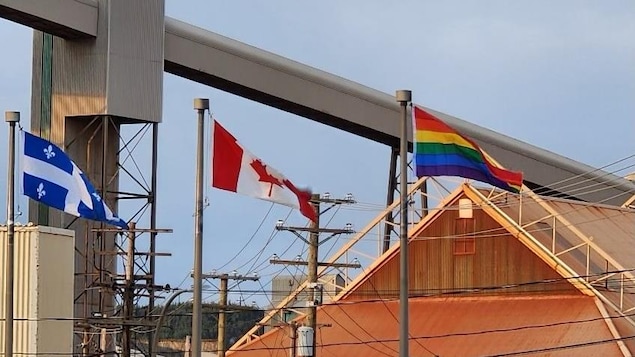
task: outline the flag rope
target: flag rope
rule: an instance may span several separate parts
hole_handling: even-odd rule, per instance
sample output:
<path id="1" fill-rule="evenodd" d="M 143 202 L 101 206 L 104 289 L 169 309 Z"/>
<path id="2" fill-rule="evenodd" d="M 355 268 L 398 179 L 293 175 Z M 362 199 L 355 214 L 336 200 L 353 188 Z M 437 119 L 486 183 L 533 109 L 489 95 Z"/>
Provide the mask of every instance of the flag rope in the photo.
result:
<path id="1" fill-rule="evenodd" d="M 14 175 L 17 175 L 17 186 L 19 190 L 20 194 L 23 194 L 23 179 L 22 175 L 23 167 L 23 162 L 21 154 L 17 162 L 17 169 Z M 18 128 L 18 134 L 16 139 L 17 141 L 17 148 L 22 149 L 22 139 L 24 130 L 19 121 L 17 124 Z M 15 223 L 16 218 L 21 216 L 23 214 L 20 203 L 20 199 L 18 199 L 16 203 L 17 203 L 17 209 L 14 213 L 13 219 Z"/>
<path id="2" fill-rule="evenodd" d="M 214 119 L 212 111 L 208 109 L 208 121 L 204 125 L 208 125 L 208 138 L 205 144 L 204 161 L 207 164 L 211 163 L 211 157 L 212 149 L 211 145 L 213 136 L 213 125 Z M 210 204 L 209 199 L 212 183 L 211 180 L 211 167 L 209 167 L 205 170 L 204 177 L 204 202 L 203 207 L 204 211 Z"/>

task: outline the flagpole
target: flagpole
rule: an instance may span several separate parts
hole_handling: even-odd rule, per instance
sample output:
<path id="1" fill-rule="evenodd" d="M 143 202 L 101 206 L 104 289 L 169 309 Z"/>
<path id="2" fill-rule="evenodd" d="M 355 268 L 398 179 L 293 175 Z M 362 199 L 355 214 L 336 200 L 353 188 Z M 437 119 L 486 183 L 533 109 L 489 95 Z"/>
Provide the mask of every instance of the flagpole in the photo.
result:
<path id="1" fill-rule="evenodd" d="M 204 111 L 209 109 L 209 99 L 197 98 L 194 101 L 194 108 L 197 112 L 198 116 L 197 168 L 196 169 L 196 203 L 194 249 L 193 286 L 194 293 L 193 298 L 192 333 L 191 345 L 193 357 L 201 357 L 202 337 L 202 267 L 203 211 L 203 184 L 204 162 Z"/>
<path id="2" fill-rule="evenodd" d="M 14 222 L 14 201 L 15 197 L 14 193 L 15 179 L 15 141 L 16 123 L 18 123 L 20 118 L 20 112 L 8 111 L 5 114 L 5 120 L 9 125 L 9 146 L 8 169 L 7 196 L 7 239 L 6 250 L 5 295 L 5 342 L 4 355 L 7 357 L 13 357 L 13 296 L 14 274 L 14 231 L 15 227 Z"/>
<path id="3" fill-rule="evenodd" d="M 396 93 L 396 100 L 400 103 L 401 115 L 400 161 L 400 263 L 400 312 L 399 357 L 409 357 L 409 343 L 408 339 L 409 335 L 408 288 L 408 218 L 407 210 L 408 204 L 408 183 L 407 166 L 408 140 L 407 131 L 408 125 L 407 106 L 411 99 L 411 90 L 398 90 Z"/>

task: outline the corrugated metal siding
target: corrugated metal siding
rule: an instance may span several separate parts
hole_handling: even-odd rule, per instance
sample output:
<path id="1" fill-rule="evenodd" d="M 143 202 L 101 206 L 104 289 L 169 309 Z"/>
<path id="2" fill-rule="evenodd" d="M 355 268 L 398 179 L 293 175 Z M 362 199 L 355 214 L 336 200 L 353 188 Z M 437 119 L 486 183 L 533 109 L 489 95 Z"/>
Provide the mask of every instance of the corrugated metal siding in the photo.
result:
<path id="1" fill-rule="evenodd" d="M 52 126 L 51 140 L 60 145 L 64 140 L 64 117 L 77 116 L 109 115 L 148 122 L 160 122 L 162 113 L 164 23 L 164 2 L 160 0 L 138 2 L 134 1 L 102 1 L 98 1 L 99 13 L 96 39 L 69 41 L 59 37 L 53 38 L 52 75 Z M 48 70 L 39 63 L 33 62 L 33 88 L 39 88 L 43 78 L 42 71 Z M 35 46 L 33 56 L 41 61 L 42 46 Z M 42 94 L 34 89 L 34 96 L 41 98 Z M 41 33 L 36 33 L 35 38 L 41 38 Z"/>
<path id="2" fill-rule="evenodd" d="M 520 297 L 488 297 L 414 298 L 410 300 L 409 350 L 411 356 L 485 356 L 521 354 L 558 357 L 573 356 L 621 356 L 620 351 L 604 319 L 598 310 L 593 297 L 578 295 L 536 295 Z M 331 325 L 317 331 L 317 350 L 315 356 L 350 356 L 381 357 L 398 355 L 398 301 L 379 301 L 321 306 L 318 310 L 317 323 Z M 277 357 L 289 357 L 290 336 L 288 327 L 279 328 L 227 354 L 232 357 L 258 356 Z M 592 343 L 596 341 L 609 341 L 602 343 Z"/>
<path id="3" fill-rule="evenodd" d="M 15 236 L 14 315 L 14 352 L 18 355 L 52 355 L 72 352 L 73 324 L 72 319 L 73 289 L 73 237 L 71 231 L 49 229 L 45 227 L 16 227 Z M 0 266 L 6 266 L 6 225 L 0 228 Z M 0 313 L 3 319 L 6 317 L 4 293 L 0 297 Z M 0 348 L 4 350 L 4 322 L 0 326 Z M 4 292 L 6 280 L 0 278 L 0 286 Z M 44 318 L 60 318 L 56 321 L 43 321 Z"/>
<path id="4" fill-rule="evenodd" d="M 102 143 L 101 120 L 96 121 L 90 128 L 86 128 L 94 115 L 106 113 L 106 58 L 108 42 L 107 33 L 107 19 L 102 15 L 98 24 L 100 35 L 96 40 L 68 41 L 58 38 L 53 38 L 52 77 L 52 103 L 50 135 L 51 141 L 64 148 L 69 155 L 86 174 L 96 187 L 101 191 L 102 173 Z M 96 226 L 80 221 L 69 226 L 76 232 L 77 255 L 75 259 L 78 274 L 75 283 L 77 297 L 89 286 L 95 278 L 93 270 L 94 234 L 88 230 Z M 107 161 L 108 179 L 116 173 L 117 152 L 119 147 L 118 124 L 109 125 L 108 137 L 112 139 L 108 145 Z M 100 310 L 100 295 L 92 291 L 87 294 L 87 298 L 78 299 L 76 317 L 82 317 L 94 310 Z M 48 225 L 66 228 L 76 218 L 51 209 L 48 218 Z M 34 61 L 34 88 L 41 88 L 42 68 L 35 65 L 42 65 L 42 44 L 38 47 L 34 47 L 34 59 L 39 59 L 39 64 Z M 114 250 L 114 240 L 111 235 L 104 242 L 104 247 L 96 246 L 97 250 Z M 41 114 L 33 113 L 32 126 L 40 127 Z M 118 180 L 114 179 L 107 190 L 118 191 Z M 105 269 L 113 271 L 115 260 L 106 263 Z M 105 198 L 110 207 L 117 207 L 111 196 Z M 37 212 L 34 203 L 30 203 L 30 217 L 35 217 L 32 212 Z M 100 12 L 106 13 L 106 2 L 100 1 Z M 36 31 L 34 37 L 41 42 L 42 34 Z M 113 302 L 106 298 L 106 307 L 111 307 Z M 87 117 L 72 117 L 89 114 Z M 74 145 L 67 146 L 72 140 Z"/>
<path id="5" fill-rule="evenodd" d="M 109 47 L 107 90 L 107 109 L 109 114 L 151 122 L 160 122 L 162 118 L 164 33 L 164 0 L 146 0 L 144 1 L 110 1 L 109 34 L 110 38 Z"/>
<path id="6" fill-rule="evenodd" d="M 425 296 L 466 291 L 470 293 L 489 294 L 506 294 L 524 292 L 563 292 L 570 293 L 577 290 L 515 238 L 481 210 L 474 209 L 474 230 L 475 254 L 454 255 L 454 240 L 458 239 L 455 224 L 459 219 L 457 210 L 449 210 L 443 213 L 422 232 L 416 234 L 416 239 L 409 243 L 410 296 Z M 351 299 L 394 298 L 398 296 L 399 286 L 399 254 L 396 254 L 346 298 Z M 468 291 L 474 288 L 478 291 Z"/>
<path id="7" fill-rule="evenodd" d="M 87 128 L 92 119 L 99 115 L 114 115 L 117 123 L 109 126 L 107 152 L 107 179 L 110 183 L 107 191 L 118 192 L 118 179 L 110 180 L 116 172 L 117 152 L 119 148 L 118 123 L 132 119 L 153 122 L 161 121 L 162 100 L 164 15 L 164 2 L 160 0 L 137 2 L 100 0 L 96 39 L 69 41 L 54 37 L 52 45 L 53 49 L 50 69 L 43 61 L 42 33 L 35 32 L 34 43 L 41 42 L 34 47 L 33 77 L 34 99 L 33 108 L 42 107 L 43 94 L 42 85 L 47 69 L 52 72 L 50 135 L 50 140 L 64 148 L 69 155 L 85 172 L 98 189 L 102 191 L 102 133 L 99 127 L 100 121 Z M 100 243 L 94 243 L 95 235 L 88 230 L 96 225 L 79 221 L 69 227 L 77 232 L 76 242 L 78 254 L 75 258 L 78 275 L 76 279 L 76 296 L 84 295 L 77 299 L 76 317 L 85 317 L 93 311 L 110 310 L 114 303 L 112 296 L 92 290 L 84 293 L 102 273 L 102 280 L 107 283 L 108 279 L 103 272 L 97 272 L 94 266 L 102 266 L 107 271 L 114 271 L 115 261 L 113 256 L 94 254 L 94 251 L 114 251 L 114 235 L 108 234 Z M 75 219 L 58 211 L 51 210 L 47 217 L 49 226 L 66 227 Z M 32 117 L 32 128 L 40 128 L 43 116 L 38 110 Z M 116 203 L 110 195 L 104 198 L 111 208 L 116 208 Z M 37 211 L 30 203 L 30 217 L 37 217 Z M 95 262 L 95 256 L 103 262 Z"/>
<path id="8" fill-rule="evenodd" d="M 108 39 L 106 35 L 107 31 L 107 21 L 100 16 L 98 23 L 99 33 L 104 35 L 97 36 L 96 40 L 72 41 L 67 41 L 60 38 L 54 38 L 53 47 L 53 114 L 54 121 L 63 124 L 66 116 L 106 114 L 106 89 L 107 59 L 106 59 Z M 58 142 L 63 142 L 63 129 L 58 137 L 52 138 Z M 103 2 L 100 0 L 100 11 L 105 10 Z"/>
<path id="9" fill-rule="evenodd" d="M 272 303 L 275 305 L 281 301 L 297 288 L 297 286 L 303 282 L 306 278 L 306 276 L 300 276 L 284 275 L 275 277 L 272 281 Z M 298 294 L 296 301 L 298 302 L 298 305 L 305 305 L 304 301 L 308 300 L 308 296 L 306 292 Z"/>
<path id="10" fill-rule="evenodd" d="M 274 306 L 283 300 L 302 283 L 306 280 L 306 275 L 282 275 L 275 277 L 272 281 L 271 301 Z M 323 302 L 330 302 L 340 291 L 344 284 L 344 280 L 340 274 L 326 274 L 321 276 L 317 279 L 323 284 Z M 309 300 L 309 289 L 299 293 L 296 298 L 297 304 L 291 304 L 291 306 L 306 306 L 305 301 Z"/>
<path id="11" fill-rule="evenodd" d="M 31 120 L 30 129 L 32 133 L 39 133 L 40 127 L 41 93 L 42 67 L 43 33 L 39 31 L 33 31 L 32 58 L 32 73 L 31 96 Z M 34 217 L 31 214 L 30 217 Z"/>
<path id="12" fill-rule="evenodd" d="M 73 322 L 66 320 L 50 320 L 50 318 L 73 318 L 74 274 L 73 258 L 75 254 L 74 247 L 74 240 L 71 232 L 65 231 L 66 235 L 60 234 L 59 230 L 53 230 L 47 227 L 39 227 L 40 233 L 34 249 L 37 254 L 37 261 L 38 267 L 37 274 L 33 273 L 32 279 L 37 279 L 37 301 L 37 318 L 47 318 L 47 320 L 38 321 L 38 334 L 37 338 L 39 353 L 45 355 L 51 352 L 62 351 L 73 351 Z"/>
<path id="13" fill-rule="evenodd" d="M 32 78 L 31 115 L 31 132 L 41 136 L 43 135 L 48 138 L 50 131 L 50 112 L 44 109 L 50 109 L 50 96 L 45 99 L 47 91 L 43 90 L 46 81 L 44 80 L 45 74 L 44 64 L 45 62 L 44 55 L 48 50 L 45 51 L 44 40 L 45 34 L 39 31 L 33 31 L 33 50 L 32 61 L 33 65 Z M 45 206 L 30 202 L 29 205 L 29 219 L 36 224 L 48 224 L 48 210 Z M 43 102 L 48 99 L 47 103 Z"/>
<path id="14" fill-rule="evenodd" d="M 36 351 L 35 340 L 36 331 L 35 326 L 27 321 L 19 321 L 19 319 L 28 319 L 37 313 L 32 307 L 32 298 L 35 288 L 32 273 L 35 258 L 31 253 L 33 244 L 33 240 L 37 239 L 37 230 L 32 229 L 16 229 L 15 234 L 14 279 L 14 351 L 18 354 L 32 354 Z M 7 256 L 6 245 L 6 225 L 0 228 L 0 251 L 2 252 L 0 266 L 6 267 L 6 260 Z M 0 284 L 3 293 L 0 296 L 0 310 L 3 320 L 6 316 L 4 293 L 6 286 L 6 281 L 3 277 Z M 4 351 L 5 342 L 4 338 L 5 324 L 2 322 L 0 330 L 0 345 Z"/>

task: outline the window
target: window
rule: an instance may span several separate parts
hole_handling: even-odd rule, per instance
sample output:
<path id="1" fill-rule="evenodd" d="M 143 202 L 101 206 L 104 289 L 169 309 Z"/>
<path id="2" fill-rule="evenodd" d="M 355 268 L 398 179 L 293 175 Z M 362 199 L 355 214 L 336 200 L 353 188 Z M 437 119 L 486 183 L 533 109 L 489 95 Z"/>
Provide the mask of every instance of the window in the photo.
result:
<path id="1" fill-rule="evenodd" d="M 455 239 L 453 245 L 454 243 L 454 248 L 453 250 L 455 255 L 462 255 L 475 254 L 475 240 L 472 236 L 472 238 L 467 238 Z"/>
<path id="2" fill-rule="evenodd" d="M 475 220 L 472 218 L 458 218 L 455 222 L 453 242 L 453 255 L 468 255 L 475 254 L 475 240 L 474 236 L 475 228 Z"/>

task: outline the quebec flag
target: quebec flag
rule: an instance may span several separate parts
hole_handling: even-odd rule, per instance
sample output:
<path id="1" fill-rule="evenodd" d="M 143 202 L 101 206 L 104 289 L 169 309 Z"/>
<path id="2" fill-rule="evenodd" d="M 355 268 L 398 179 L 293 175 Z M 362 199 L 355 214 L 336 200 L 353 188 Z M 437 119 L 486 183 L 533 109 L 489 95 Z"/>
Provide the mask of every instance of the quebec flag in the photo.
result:
<path id="1" fill-rule="evenodd" d="M 50 142 L 32 134 L 24 132 L 24 144 L 22 153 L 23 181 L 23 191 L 25 195 L 43 204 L 56 208 L 74 216 L 107 223 L 121 228 L 128 229 L 127 223 L 113 214 L 84 174 L 72 160 L 58 147 Z"/>

